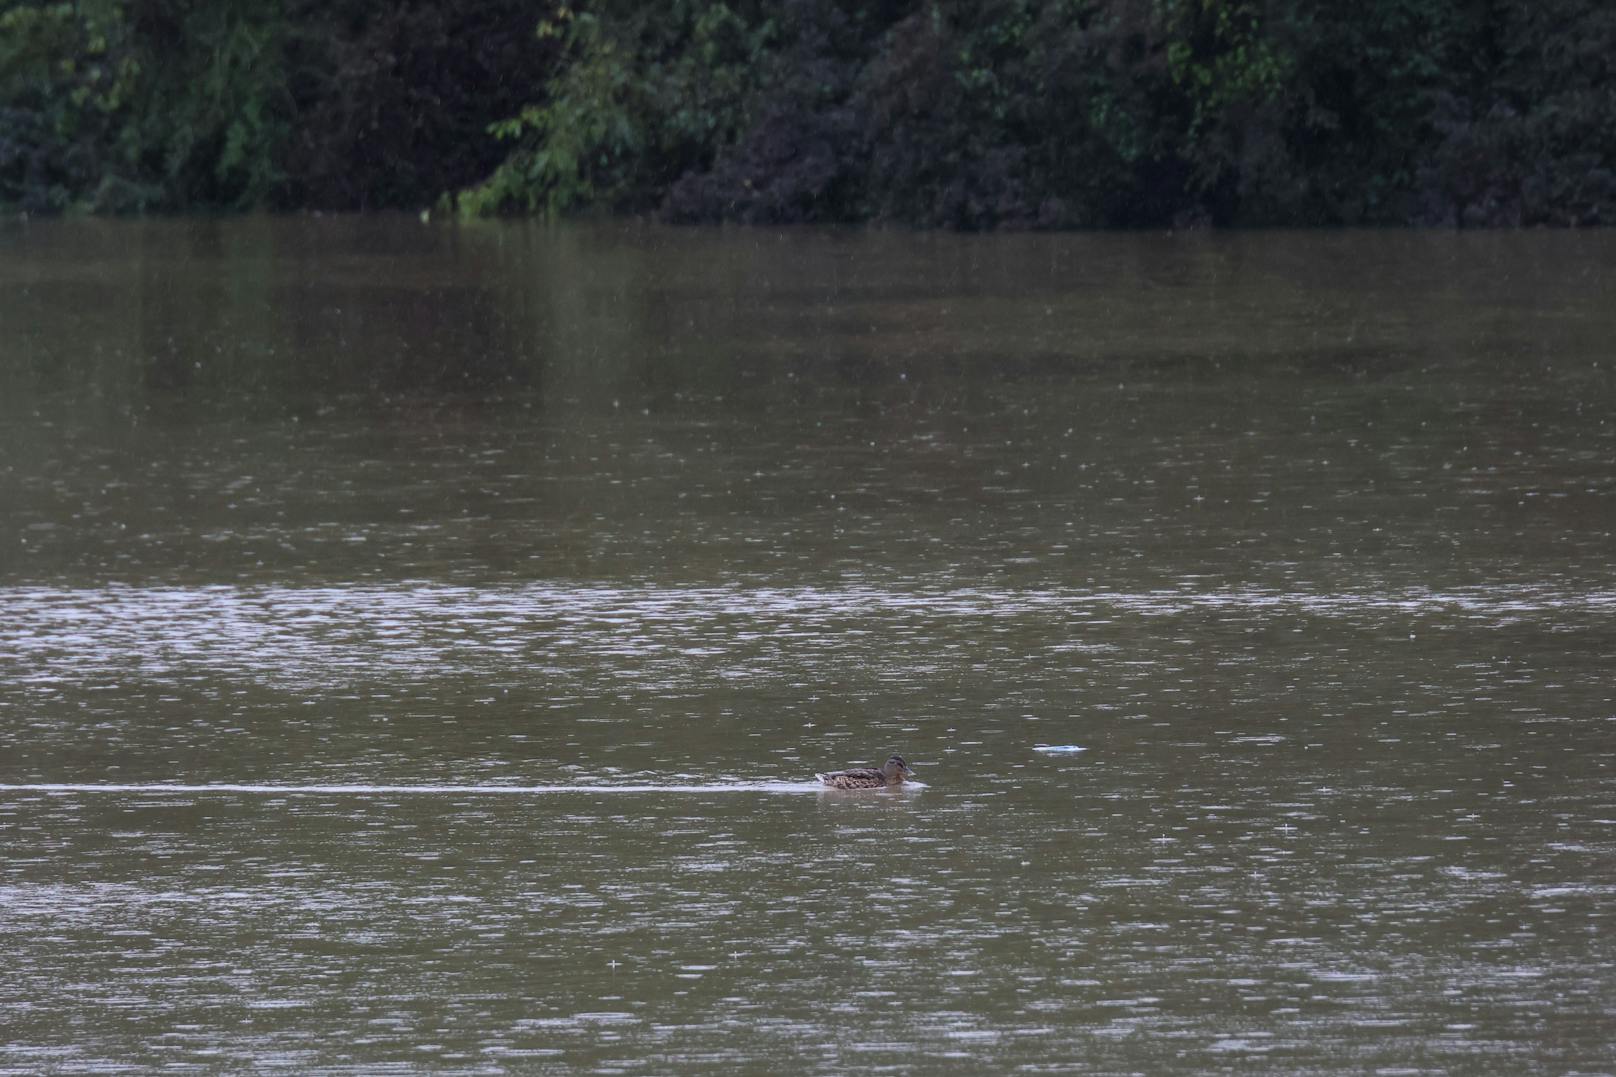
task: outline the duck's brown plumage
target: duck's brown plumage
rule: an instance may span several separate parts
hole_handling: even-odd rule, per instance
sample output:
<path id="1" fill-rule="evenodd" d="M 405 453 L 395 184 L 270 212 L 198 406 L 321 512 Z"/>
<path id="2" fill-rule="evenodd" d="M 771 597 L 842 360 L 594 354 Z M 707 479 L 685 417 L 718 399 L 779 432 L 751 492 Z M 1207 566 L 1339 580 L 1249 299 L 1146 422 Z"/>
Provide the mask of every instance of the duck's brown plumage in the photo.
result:
<path id="1" fill-rule="evenodd" d="M 848 790 L 880 788 L 902 784 L 906 777 L 912 777 L 913 773 L 901 756 L 892 755 L 881 768 L 859 768 L 816 775 L 824 785 L 831 788 Z"/>

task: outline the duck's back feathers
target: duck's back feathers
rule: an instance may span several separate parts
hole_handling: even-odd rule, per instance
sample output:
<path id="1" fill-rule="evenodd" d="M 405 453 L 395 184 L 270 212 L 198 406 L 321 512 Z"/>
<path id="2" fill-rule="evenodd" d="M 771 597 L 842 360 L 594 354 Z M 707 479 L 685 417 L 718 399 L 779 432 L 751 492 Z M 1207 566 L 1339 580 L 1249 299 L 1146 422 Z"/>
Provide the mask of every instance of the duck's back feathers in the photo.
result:
<path id="1" fill-rule="evenodd" d="M 831 788 L 851 790 L 856 789 L 882 788 L 901 785 L 906 778 L 913 777 L 913 773 L 901 756 L 893 754 L 881 768 L 860 768 L 815 775 L 823 784 Z"/>
<path id="2" fill-rule="evenodd" d="M 886 777 L 881 770 L 874 768 L 860 768 L 849 770 L 820 774 L 816 775 L 823 784 L 829 787 L 839 789 L 864 789 L 885 787 L 888 783 Z"/>

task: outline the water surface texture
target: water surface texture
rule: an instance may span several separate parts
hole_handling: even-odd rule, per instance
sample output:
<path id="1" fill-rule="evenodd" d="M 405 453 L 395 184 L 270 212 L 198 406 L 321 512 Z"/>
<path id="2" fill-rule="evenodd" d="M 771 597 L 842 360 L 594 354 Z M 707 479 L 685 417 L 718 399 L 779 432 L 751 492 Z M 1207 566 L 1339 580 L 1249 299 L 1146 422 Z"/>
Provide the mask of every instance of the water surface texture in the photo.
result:
<path id="1" fill-rule="evenodd" d="M 1610 1073 L 1616 1039 L 1616 235 L 1399 233 L 1001 236 L 425 225 L 404 219 L 0 224 L 0 1072 L 285 1071 L 499 1073 Z M 896 749 L 925 783 L 898 793 L 819 792 L 814 771 L 877 763 Z"/>

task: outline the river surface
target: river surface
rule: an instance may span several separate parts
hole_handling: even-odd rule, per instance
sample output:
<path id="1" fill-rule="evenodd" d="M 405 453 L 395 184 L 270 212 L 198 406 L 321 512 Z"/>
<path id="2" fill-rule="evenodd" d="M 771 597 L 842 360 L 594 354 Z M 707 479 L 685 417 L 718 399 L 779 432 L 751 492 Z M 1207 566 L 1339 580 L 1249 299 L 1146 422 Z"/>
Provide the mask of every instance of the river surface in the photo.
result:
<path id="1" fill-rule="evenodd" d="M 265 1070 L 374 1073 L 1612 1073 L 1616 1036 L 1616 233 L 1377 233 L 1001 236 L 490 225 L 343 218 L 0 224 L 0 1073 Z M 876 762 L 904 753 L 922 784 L 872 795 L 819 792 L 813 772 Z"/>

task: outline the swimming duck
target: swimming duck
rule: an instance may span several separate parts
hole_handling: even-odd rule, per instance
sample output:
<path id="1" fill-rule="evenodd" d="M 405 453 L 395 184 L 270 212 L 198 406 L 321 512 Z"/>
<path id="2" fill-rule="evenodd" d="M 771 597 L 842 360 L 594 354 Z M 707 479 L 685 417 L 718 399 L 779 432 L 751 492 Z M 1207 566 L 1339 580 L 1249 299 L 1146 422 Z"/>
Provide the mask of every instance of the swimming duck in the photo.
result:
<path id="1" fill-rule="evenodd" d="M 836 789 L 849 790 L 879 788 L 900 785 L 908 778 L 914 778 L 914 773 L 901 756 L 894 754 L 879 768 L 860 768 L 815 775 L 824 785 Z"/>

